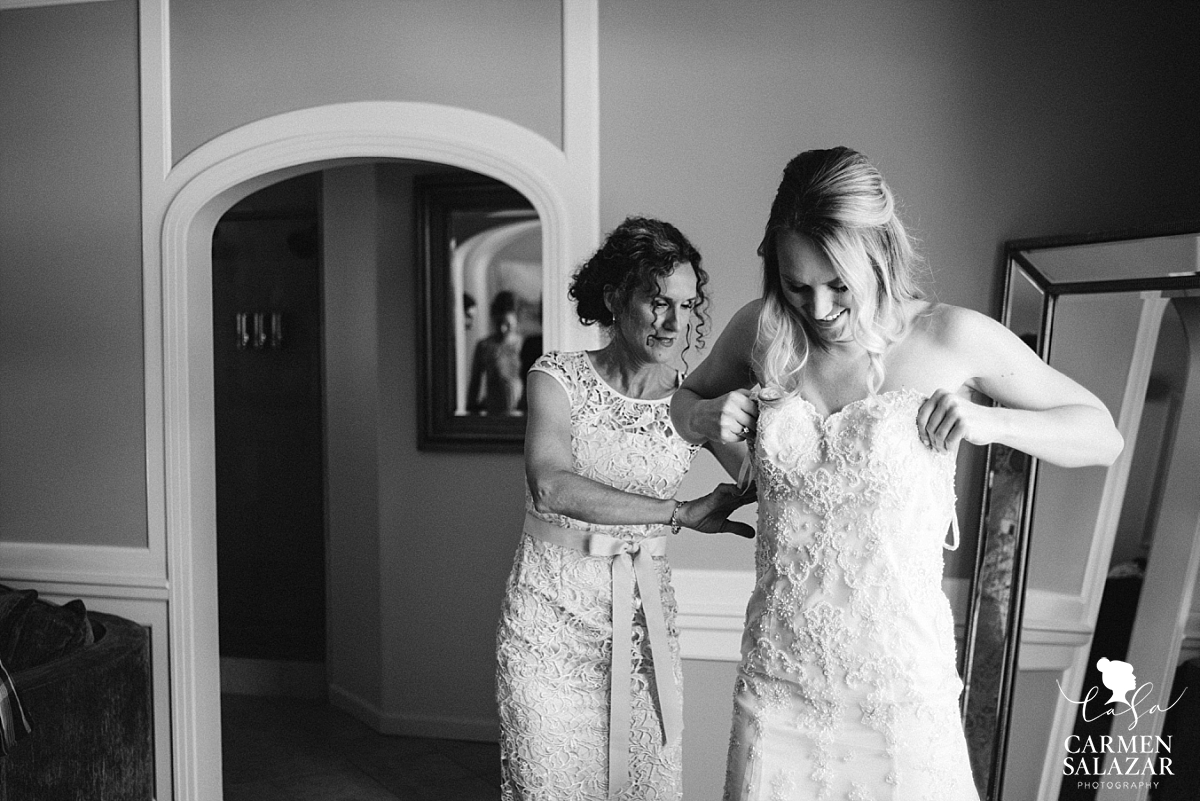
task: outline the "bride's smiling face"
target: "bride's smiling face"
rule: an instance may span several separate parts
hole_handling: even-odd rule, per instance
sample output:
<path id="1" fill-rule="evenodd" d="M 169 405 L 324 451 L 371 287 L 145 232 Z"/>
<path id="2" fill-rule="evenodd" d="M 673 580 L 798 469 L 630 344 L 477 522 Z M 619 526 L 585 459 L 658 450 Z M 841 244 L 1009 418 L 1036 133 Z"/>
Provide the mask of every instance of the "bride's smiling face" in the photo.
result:
<path id="1" fill-rule="evenodd" d="M 827 343 L 850 339 L 850 292 L 828 258 L 809 238 L 790 231 L 779 233 L 776 245 L 782 294 L 787 302 Z"/>

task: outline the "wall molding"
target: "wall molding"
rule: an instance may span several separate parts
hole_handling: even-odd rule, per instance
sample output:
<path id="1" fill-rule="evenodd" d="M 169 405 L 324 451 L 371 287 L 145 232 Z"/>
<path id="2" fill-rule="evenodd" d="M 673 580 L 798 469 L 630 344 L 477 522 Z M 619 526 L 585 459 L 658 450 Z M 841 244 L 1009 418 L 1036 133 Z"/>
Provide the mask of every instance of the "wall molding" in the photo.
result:
<path id="1" fill-rule="evenodd" d="M 5 576 L 15 581 L 43 583 L 62 583 L 100 588 L 121 588 L 119 595 L 111 597 L 145 597 L 137 591 L 148 591 L 151 597 L 165 598 L 167 594 L 164 557 L 160 548 L 143 548 L 60 543 L 7 542 L 0 542 L 0 562 Z"/>
<path id="2" fill-rule="evenodd" d="M 747 602 L 755 584 L 755 573 L 751 570 L 736 571 L 695 569 L 674 569 L 671 574 L 678 610 L 677 621 L 682 659 L 736 662 L 740 660 L 740 646 Z"/>
<path id="3" fill-rule="evenodd" d="M 7 10 L 63 5 L 86 3 L 103 2 L 109 2 L 112 0 L 0 0 L 0 11 Z"/>
<path id="4" fill-rule="evenodd" d="M 1089 637 L 1093 627 L 1088 622 L 1089 617 L 1088 604 L 1085 598 L 1078 593 L 1029 588 L 1026 592 L 1022 626 L 1022 641 L 1036 633 L 1043 633 L 1051 637 L 1057 633 L 1067 633 Z"/>

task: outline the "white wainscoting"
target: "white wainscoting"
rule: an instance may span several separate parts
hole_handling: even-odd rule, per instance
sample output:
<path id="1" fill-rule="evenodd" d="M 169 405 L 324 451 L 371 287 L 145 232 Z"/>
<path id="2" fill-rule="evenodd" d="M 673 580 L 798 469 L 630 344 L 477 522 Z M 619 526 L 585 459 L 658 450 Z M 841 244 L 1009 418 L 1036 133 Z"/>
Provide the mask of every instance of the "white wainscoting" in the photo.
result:
<path id="1" fill-rule="evenodd" d="M 76 562 L 89 552 L 100 559 L 97 573 L 116 578 L 117 584 L 100 584 L 78 581 L 55 581 L 44 578 L 47 574 L 65 575 L 60 569 L 44 570 L 38 566 L 55 563 L 38 558 L 31 562 L 17 563 L 5 560 L 0 582 L 16 589 L 36 589 L 40 598 L 60 604 L 76 599 L 82 600 L 87 610 L 117 615 L 149 628 L 151 657 L 153 733 L 155 760 L 155 800 L 173 801 L 171 749 L 171 717 L 167 590 L 163 581 L 157 586 L 138 585 L 147 578 L 136 574 L 122 574 L 105 556 L 105 551 L 120 550 L 75 546 L 30 546 L 5 543 L 0 548 L 0 556 L 12 556 L 16 546 L 25 557 L 36 556 L 41 548 L 49 549 L 43 556 L 67 556 L 66 563 Z"/>
<path id="2" fill-rule="evenodd" d="M 740 657 L 740 644 L 747 603 L 755 582 L 754 571 L 679 569 L 673 571 L 672 579 L 678 607 L 677 623 L 679 628 L 681 653 L 684 659 L 723 661 L 738 661 Z"/>
<path id="3" fill-rule="evenodd" d="M 41 7 L 46 6 L 60 5 L 90 2 L 104 2 L 109 0 L 0 0 L 0 10 Z"/>

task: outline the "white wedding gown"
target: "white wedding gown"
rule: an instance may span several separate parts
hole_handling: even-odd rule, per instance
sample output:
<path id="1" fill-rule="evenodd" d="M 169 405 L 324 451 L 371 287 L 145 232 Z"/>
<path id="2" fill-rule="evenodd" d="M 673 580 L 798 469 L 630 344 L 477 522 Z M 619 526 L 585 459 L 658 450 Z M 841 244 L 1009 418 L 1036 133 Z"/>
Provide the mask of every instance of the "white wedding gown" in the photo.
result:
<path id="1" fill-rule="evenodd" d="M 753 458 L 759 495 L 755 588 L 749 603 L 735 698 L 725 797 L 729 801 L 977 801 L 958 706 L 962 685 L 956 671 L 954 629 L 950 606 L 941 588 L 943 545 L 954 514 L 954 455 L 936 453 L 920 443 L 915 420 L 923 395 L 900 389 L 857 401 L 825 419 L 801 396 L 770 402 L 762 401 Z"/>

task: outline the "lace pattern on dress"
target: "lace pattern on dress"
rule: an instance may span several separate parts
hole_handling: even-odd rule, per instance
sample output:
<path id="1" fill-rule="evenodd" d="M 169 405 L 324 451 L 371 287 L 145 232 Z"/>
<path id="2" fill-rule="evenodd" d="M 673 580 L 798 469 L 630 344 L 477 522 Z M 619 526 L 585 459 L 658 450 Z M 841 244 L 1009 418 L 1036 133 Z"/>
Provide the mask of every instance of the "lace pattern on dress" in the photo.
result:
<path id="1" fill-rule="evenodd" d="M 613 651 L 611 560 L 542 542 L 522 533 L 508 583 L 498 631 L 497 696 L 501 722 L 502 796 L 505 801 L 555 799 L 607 800 L 609 685 Z M 572 453 L 576 473 L 626 491 L 663 498 L 673 497 L 698 448 L 678 437 L 669 420 L 669 399 L 645 401 L 624 397 L 603 382 L 584 352 L 542 355 L 532 368 L 549 374 L 562 385 L 570 400 Z M 663 746 L 653 662 L 640 597 L 635 595 L 632 641 L 620 650 L 631 658 L 632 735 L 629 764 L 630 788 L 619 798 L 677 801 L 681 798 L 681 748 Z M 682 685 L 675 602 L 667 559 L 655 557 L 672 665 L 659 668 L 671 671 L 677 688 Z M 559 527 L 604 533 L 631 542 L 657 532 L 660 526 L 605 526 L 536 511 L 526 490 L 526 511 Z"/>
<path id="2" fill-rule="evenodd" d="M 615 391 L 597 373 L 585 351 L 569 353 L 552 352 L 539 358 L 531 368 L 551 375 L 564 387 L 571 404 L 571 439 L 575 473 L 623 490 L 661 498 L 672 498 L 700 446 L 689 443 L 677 435 L 670 420 L 670 397 L 648 401 L 630 398 Z M 627 540 L 637 540 L 655 531 L 659 525 L 612 526 L 589 523 L 565 516 L 537 512 L 526 488 L 526 510 L 535 516 L 562 527 L 601 532 Z"/>
<path id="3" fill-rule="evenodd" d="M 868 397 L 824 418 L 801 396 L 761 403 L 754 459 L 760 497 L 755 590 L 749 606 L 741 666 L 735 692 L 735 713 L 726 799 L 952 799 L 975 798 L 957 707 L 962 686 L 956 671 L 953 623 L 949 603 L 941 589 L 943 541 L 954 511 L 954 456 L 932 452 L 917 438 L 915 420 L 923 396 L 908 389 Z"/>

